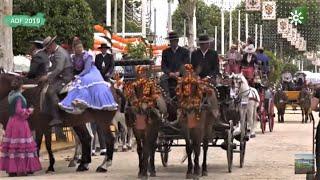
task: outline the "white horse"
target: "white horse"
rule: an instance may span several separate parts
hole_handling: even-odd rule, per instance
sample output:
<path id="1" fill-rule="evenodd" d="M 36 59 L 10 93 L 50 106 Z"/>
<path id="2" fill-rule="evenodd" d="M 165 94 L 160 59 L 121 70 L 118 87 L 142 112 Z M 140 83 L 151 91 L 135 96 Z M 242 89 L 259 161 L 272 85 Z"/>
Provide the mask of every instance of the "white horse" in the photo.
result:
<path id="1" fill-rule="evenodd" d="M 240 74 L 232 74 L 231 76 L 233 79 L 234 84 L 236 89 L 238 89 L 238 95 L 241 99 L 241 103 L 242 107 L 240 111 L 241 115 L 241 121 L 238 127 L 234 130 L 234 135 L 239 135 L 241 131 L 241 125 L 245 125 L 244 122 L 246 117 L 248 124 L 248 128 L 250 131 L 250 137 L 253 138 L 255 137 L 255 132 L 257 117 L 257 109 L 259 105 L 260 101 L 260 99 L 258 91 L 254 88 L 249 86 L 248 82 L 241 72 Z"/>

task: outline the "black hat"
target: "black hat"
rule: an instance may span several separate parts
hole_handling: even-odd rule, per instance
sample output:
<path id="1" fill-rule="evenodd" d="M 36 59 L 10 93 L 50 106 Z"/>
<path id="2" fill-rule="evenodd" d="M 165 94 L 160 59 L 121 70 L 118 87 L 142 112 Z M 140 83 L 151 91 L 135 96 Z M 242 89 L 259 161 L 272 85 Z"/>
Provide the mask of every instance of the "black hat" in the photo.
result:
<path id="1" fill-rule="evenodd" d="M 41 49 L 43 48 L 43 41 L 37 40 L 33 40 L 35 41 L 30 41 L 30 43 L 34 44 Z"/>
<path id="2" fill-rule="evenodd" d="M 173 32 L 169 32 L 168 37 L 165 39 L 171 40 L 175 40 L 179 39 L 179 37 L 176 32 L 172 31 Z"/>
<path id="3" fill-rule="evenodd" d="M 106 48 L 107 49 L 111 49 L 111 47 L 104 43 L 100 45 L 101 46 L 97 48 L 99 49 Z"/>
<path id="4" fill-rule="evenodd" d="M 201 44 L 205 43 L 209 43 L 213 41 L 213 39 L 211 38 L 209 38 L 209 36 L 205 34 L 206 35 L 200 35 L 198 39 L 197 40 L 196 39 L 197 43 Z"/>

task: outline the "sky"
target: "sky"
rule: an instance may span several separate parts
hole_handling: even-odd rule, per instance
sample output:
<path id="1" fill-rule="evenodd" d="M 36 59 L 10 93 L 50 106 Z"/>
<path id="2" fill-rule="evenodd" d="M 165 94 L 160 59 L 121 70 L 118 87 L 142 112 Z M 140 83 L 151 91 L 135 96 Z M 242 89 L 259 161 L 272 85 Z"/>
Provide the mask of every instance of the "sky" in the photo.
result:
<path id="1" fill-rule="evenodd" d="M 166 37 L 167 35 L 167 30 L 168 10 L 168 1 L 166 0 L 152 0 L 152 9 L 156 8 L 157 12 L 157 17 L 156 21 L 157 27 L 157 31 L 156 35 L 159 36 Z M 223 8 L 228 9 L 231 7 L 232 8 L 238 5 L 241 1 L 242 0 L 203 0 L 208 4 L 215 4 L 219 6 L 221 6 L 221 2 L 223 2 Z M 171 14 L 173 14 L 176 9 L 178 5 L 178 0 L 174 0 L 174 2 L 171 7 Z M 153 26 L 154 21 L 153 20 L 151 27 L 152 31 L 154 26 L 154 24 Z M 152 10 L 152 20 L 154 16 Z"/>

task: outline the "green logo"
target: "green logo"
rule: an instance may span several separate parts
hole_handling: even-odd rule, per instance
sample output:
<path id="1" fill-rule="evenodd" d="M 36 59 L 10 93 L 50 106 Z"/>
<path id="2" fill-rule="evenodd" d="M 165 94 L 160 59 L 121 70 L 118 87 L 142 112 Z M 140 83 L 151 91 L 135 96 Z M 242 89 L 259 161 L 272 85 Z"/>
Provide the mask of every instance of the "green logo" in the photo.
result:
<path id="1" fill-rule="evenodd" d="M 290 13 L 291 16 L 289 18 L 291 24 L 295 24 L 297 26 L 298 24 L 302 24 L 306 22 L 307 21 L 307 17 L 308 11 L 306 6 L 302 7 L 300 7 L 293 9 Z"/>
<path id="2" fill-rule="evenodd" d="M 18 15 L 6 16 L 4 17 L 4 21 L 6 25 L 14 28 L 15 27 L 21 26 L 30 27 L 39 27 L 44 25 L 46 20 L 43 13 L 38 13 L 34 16 L 22 15 Z"/>

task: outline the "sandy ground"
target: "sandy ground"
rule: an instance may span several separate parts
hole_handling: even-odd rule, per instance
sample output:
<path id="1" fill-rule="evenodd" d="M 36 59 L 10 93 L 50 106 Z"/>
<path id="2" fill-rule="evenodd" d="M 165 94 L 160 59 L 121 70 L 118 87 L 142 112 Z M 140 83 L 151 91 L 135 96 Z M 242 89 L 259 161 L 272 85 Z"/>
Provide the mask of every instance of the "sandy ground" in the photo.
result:
<path id="1" fill-rule="evenodd" d="M 239 154 L 234 154 L 234 164 L 232 173 L 228 173 L 227 165 L 226 152 L 219 148 L 215 148 L 211 147 L 208 152 L 208 166 L 209 176 L 201 179 L 230 180 L 235 179 L 239 180 L 255 179 L 253 180 L 272 179 L 290 180 L 301 179 L 305 179 L 305 175 L 294 175 L 294 154 L 301 153 L 312 153 L 312 123 L 306 124 L 300 124 L 301 116 L 297 114 L 289 114 L 285 116 L 286 124 L 275 124 L 274 132 L 264 134 L 258 133 L 256 138 L 252 139 L 248 142 L 245 160 L 245 164 L 243 168 L 239 168 Z M 113 164 L 107 173 L 99 174 L 94 171 L 104 157 L 93 157 L 93 161 L 90 167 L 90 171 L 81 173 L 75 172 L 75 168 L 67 168 L 68 162 L 64 159 L 73 155 L 73 150 L 67 150 L 55 153 L 56 161 L 56 173 L 52 174 L 45 174 L 44 170 L 29 177 L 22 177 L 17 179 L 104 179 L 122 179 L 124 180 L 137 179 L 138 163 L 136 152 L 117 152 L 114 156 Z M 184 179 L 186 171 L 186 163 L 182 164 L 180 162 L 184 152 L 184 148 L 180 147 L 176 147 L 169 153 L 169 166 L 165 168 L 161 166 L 160 156 L 157 152 L 156 157 L 156 163 L 157 177 L 152 179 Z M 46 168 L 48 164 L 48 158 L 45 156 L 41 158 L 42 165 Z M 0 173 L 1 179 L 6 179 L 6 173 Z M 317 114 L 314 113 L 317 120 Z"/>

